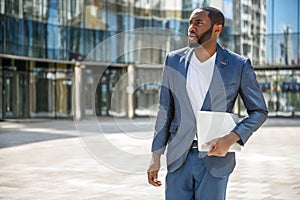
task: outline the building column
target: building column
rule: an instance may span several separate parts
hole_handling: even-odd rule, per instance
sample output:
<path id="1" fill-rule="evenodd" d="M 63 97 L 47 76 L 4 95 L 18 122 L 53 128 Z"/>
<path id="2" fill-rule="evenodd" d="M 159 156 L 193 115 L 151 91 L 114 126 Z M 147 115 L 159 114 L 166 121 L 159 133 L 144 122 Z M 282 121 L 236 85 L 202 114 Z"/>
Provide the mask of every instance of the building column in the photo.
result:
<path id="1" fill-rule="evenodd" d="M 84 116 L 84 104 L 83 86 L 83 74 L 82 65 L 81 67 L 80 63 L 76 63 L 74 69 L 74 77 L 73 82 L 74 80 L 73 87 L 73 110 L 73 116 L 75 120 L 79 120 L 83 118 Z"/>
<path id="2" fill-rule="evenodd" d="M 134 88 L 135 78 L 134 76 L 135 72 L 135 66 L 133 65 L 129 65 L 127 69 L 128 79 L 128 84 L 126 89 L 128 98 L 128 108 L 127 112 L 128 118 L 133 118 L 134 116 L 135 103 L 134 100 L 134 94 L 135 86 Z"/>

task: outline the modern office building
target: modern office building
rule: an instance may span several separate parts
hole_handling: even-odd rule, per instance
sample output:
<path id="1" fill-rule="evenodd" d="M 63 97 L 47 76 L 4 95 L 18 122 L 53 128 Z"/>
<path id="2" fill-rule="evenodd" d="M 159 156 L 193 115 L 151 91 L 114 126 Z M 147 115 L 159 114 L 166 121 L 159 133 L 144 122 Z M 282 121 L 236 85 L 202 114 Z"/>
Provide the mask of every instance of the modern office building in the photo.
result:
<path id="1" fill-rule="evenodd" d="M 226 21 L 220 40 L 220 44 L 251 59 L 256 71 L 258 79 L 265 96 L 271 116 L 300 116 L 300 32 L 299 23 L 300 3 L 296 0 L 291 0 L 285 4 L 278 0 L 119 0 L 0 0 L 0 119 L 32 118 L 43 117 L 55 118 L 70 117 L 82 118 L 86 116 L 114 116 L 127 117 L 151 115 L 155 113 L 158 100 L 163 62 L 167 52 L 187 45 L 188 18 L 193 8 L 209 5 L 214 6 L 224 11 Z M 242 115 L 246 114 L 243 106 L 238 100 L 236 110 Z M 279 23 L 283 29 L 276 29 Z M 289 11 L 282 13 L 285 8 Z"/>
<path id="2" fill-rule="evenodd" d="M 266 31 L 267 27 L 266 20 L 266 0 L 233 0 L 233 10 L 237 10 L 241 12 L 233 12 L 234 19 L 233 22 L 233 26 L 234 30 L 233 33 L 235 37 L 234 46 L 235 44 L 234 50 L 238 53 L 250 58 L 253 65 L 260 64 L 265 64 L 266 56 Z"/>

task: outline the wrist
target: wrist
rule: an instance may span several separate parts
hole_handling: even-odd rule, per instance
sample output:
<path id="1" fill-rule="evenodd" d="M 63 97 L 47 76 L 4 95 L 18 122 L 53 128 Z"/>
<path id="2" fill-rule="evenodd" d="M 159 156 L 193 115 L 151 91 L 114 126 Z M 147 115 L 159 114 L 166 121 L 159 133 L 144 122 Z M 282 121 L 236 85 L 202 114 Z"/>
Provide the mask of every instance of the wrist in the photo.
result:
<path id="1" fill-rule="evenodd" d="M 161 154 L 159 154 L 153 153 L 152 156 L 152 158 L 156 160 L 160 160 Z"/>
<path id="2" fill-rule="evenodd" d="M 240 140 L 240 136 L 236 133 L 234 132 L 232 132 L 229 134 L 231 143 L 233 144 Z"/>

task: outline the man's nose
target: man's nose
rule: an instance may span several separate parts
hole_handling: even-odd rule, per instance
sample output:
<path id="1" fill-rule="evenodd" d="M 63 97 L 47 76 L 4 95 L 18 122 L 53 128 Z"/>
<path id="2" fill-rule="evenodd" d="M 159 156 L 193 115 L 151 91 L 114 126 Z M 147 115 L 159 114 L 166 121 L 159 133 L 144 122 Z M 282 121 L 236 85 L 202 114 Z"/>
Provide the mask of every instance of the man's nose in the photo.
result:
<path id="1" fill-rule="evenodd" d="M 197 32 L 196 27 L 192 24 L 191 23 L 188 30 L 190 33 L 194 33 Z"/>

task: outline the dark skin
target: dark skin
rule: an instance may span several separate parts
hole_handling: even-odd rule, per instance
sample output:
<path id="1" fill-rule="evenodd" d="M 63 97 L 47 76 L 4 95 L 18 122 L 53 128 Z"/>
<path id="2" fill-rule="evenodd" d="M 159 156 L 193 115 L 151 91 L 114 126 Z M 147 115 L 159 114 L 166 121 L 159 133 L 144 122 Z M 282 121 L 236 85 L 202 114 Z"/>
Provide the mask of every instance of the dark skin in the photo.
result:
<path id="1" fill-rule="evenodd" d="M 201 62 L 203 62 L 208 59 L 216 52 L 217 44 L 217 40 L 224 26 L 216 24 L 212 25 L 207 11 L 201 9 L 197 9 L 192 12 L 190 19 L 190 23 L 188 31 L 188 35 L 190 46 L 194 48 L 196 56 Z M 231 133 L 225 136 L 216 139 L 208 143 L 212 148 L 207 154 L 209 156 L 215 156 L 224 157 L 227 153 L 231 145 L 240 140 L 240 136 L 232 131 Z M 147 172 L 148 176 L 148 181 L 150 185 L 157 186 L 162 186 L 161 181 L 158 180 L 158 172 L 160 168 L 160 154 L 153 153 L 151 162 Z"/>
<path id="2" fill-rule="evenodd" d="M 217 40 L 222 30 L 222 25 L 218 25 L 216 24 L 212 25 L 210 20 L 208 16 L 209 13 L 207 11 L 199 9 L 195 9 L 191 15 L 190 20 L 189 18 L 190 23 L 188 31 L 189 43 L 195 43 L 199 42 L 197 38 L 201 38 L 200 40 L 201 44 L 196 47 L 195 48 L 195 52 L 198 59 L 202 62 L 203 62 L 211 57 L 216 51 L 217 44 Z M 207 31 L 211 31 L 210 35 L 206 35 Z"/>

